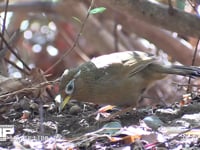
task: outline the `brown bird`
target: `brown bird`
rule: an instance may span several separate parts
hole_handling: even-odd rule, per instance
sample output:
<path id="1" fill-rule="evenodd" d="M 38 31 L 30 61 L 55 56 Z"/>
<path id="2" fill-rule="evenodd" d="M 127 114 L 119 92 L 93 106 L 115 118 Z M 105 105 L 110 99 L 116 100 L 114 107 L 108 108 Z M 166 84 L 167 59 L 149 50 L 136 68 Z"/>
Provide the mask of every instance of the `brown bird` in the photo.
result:
<path id="1" fill-rule="evenodd" d="M 61 96 L 63 100 L 60 106 L 60 111 L 63 109 L 70 99 L 75 99 L 80 101 L 91 102 L 98 104 L 108 104 L 122 106 L 137 106 L 137 102 L 140 100 L 143 93 L 152 83 L 163 78 L 168 74 L 175 74 L 179 75 L 186 76 L 200 77 L 200 70 L 198 67 L 190 66 L 191 67 L 168 64 L 164 64 L 155 57 L 147 53 L 142 52 L 138 51 L 128 51 L 124 52 L 121 52 L 100 56 L 89 61 L 76 68 L 68 70 L 65 70 L 61 78 L 60 89 Z"/>

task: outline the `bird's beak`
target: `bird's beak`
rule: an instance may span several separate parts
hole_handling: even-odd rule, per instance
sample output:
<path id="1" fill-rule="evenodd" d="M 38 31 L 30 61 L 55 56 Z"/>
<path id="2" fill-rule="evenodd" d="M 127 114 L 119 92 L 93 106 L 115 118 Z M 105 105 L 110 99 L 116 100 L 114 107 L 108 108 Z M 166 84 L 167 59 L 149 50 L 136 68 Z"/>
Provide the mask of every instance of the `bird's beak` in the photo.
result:
<path id="1" fill-rule="evenodd" d="M 69 94 L 68 96 L 66 96 L 62 97 L 62 99 L 59 107 L 59 111 L 60 113 L 69 101 L 71 97 Z M 64 99 L 64 100 L 63 101 L 63 99 Z"/>

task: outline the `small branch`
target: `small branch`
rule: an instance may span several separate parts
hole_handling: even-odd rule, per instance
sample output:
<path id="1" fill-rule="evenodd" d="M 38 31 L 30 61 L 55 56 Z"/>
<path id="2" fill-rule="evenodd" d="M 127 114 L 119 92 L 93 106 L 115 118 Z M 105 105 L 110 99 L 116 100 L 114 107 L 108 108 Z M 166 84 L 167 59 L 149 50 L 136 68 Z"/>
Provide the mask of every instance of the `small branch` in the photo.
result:
<path id="1" fill-rule="evenodd" d="M 6 58 L 4 58 L 5 61 L 10 64 L 21 72 L 27 75 L 28 75 L 30 74 L 18 66 L 13 62 Z"/>
<path id="2" fill-rule="evenodd" d="M 125 12 L 130 15 L 134 17 L 144 21 L 168 30 L 176 32 L 183 35 L 196 37 L 199 38 L 200 36 L 200 28 L 199 23 L 200 25 L 200 20 L 199 16 L 185 12 L 179 9 L 173 8 L 173 15 L 169 14 L 169 8 L 167 5 L 155 3 L 151 1 L 147 0 L 110 0 L 108 1 L 102 1 L 102 2 L 110 4 L 112 7 L 123 12 Z"/>
<path id="3" fill-rule="evenodd" d="M 196 44 L 195 49 L 192 60 L 192 67 L 195 63 L 196 55 L 197 55 L 198 47 L 200 41 L 199 38 Z M 192 83 L 191 82 L 191 77 L 189 77 L 188 84 Z M 188 85 L 187 92 L 191 91 L 190 90 L 190 87 Z"/>
<path id="4" fill-rule="evenodd" d="M 81 23 L 81 27 L 79 32 L 74 42 L 74 43 L 70 49 L 63 54 L 61 58 L 57 61 L 50 67 L 45 71 L 45 74 L 49 73 L 49 71 L 53 69 L 55 67 L 68 55 L 73 51 L 77 44 L 80 37 L 82 33 L 87 20 L 90 14 L 90 11 L 94 5 L 94 1 L 96 0 L 92 0 L 90 6 L 88 10 L 87 15 L 82 24 Z"/>
<path id="5" fill-rule="evenodd" d="M 5 31 L 5 27 L 7 15 L 8 8 L 9 0 L 6 0 L 5 10 L 4 13 L 5 13 L 4 16 L 2 28 L 2 36 L 4 36 Z M 1 51 L 3 47 L 3 41 L 1 41 L 0 46 Z"/>
<path id="6" fill-rule="evenodd" d="M 30 91 L 31 92 L 35 90 L 37 90 L 48 85 L 54 84 L 60 81 L 59 77 L 58 79 L 51 81 L 46 81 L 33 86 L 33 87 L 28 88 L 24 88 L 16 91 L 10 92 L 9 93 L 0 95 L 0 101 L 1 99 L 1 98 L 5 98 L 6 97 L 11 96 L 24 92 L 29 92 Z"/>
<path id="7" fill-rule="evenodd" d="M 23 64 L 26 69 L 30 71 L 31 70 L 28 66 L 20 57 L 19 55 L 18 57 L 18 55 L 12 48 L 5 39 L 1 33 L 0 34 L 0 38 L 1 38 L 3 42 L 6 46 L 17 59 Z"/>
<path id="8" fill-rule="evenodd" d="M 172 15 L 168 14 L 169 8 L 165 5 L 158 4 L 151 2 L 153 1 L 145 0 L 110 0 L 106 1 L 100 0 L 96 3 L 103 2 L 110 4 L 114 8 L 118 10 L 122 11 L 137 18 L 160 27 L 163 28 L 167 29 L 171 31 L 178 32 L 179 34 L 191 36 L 196 37 L 200 37 L 200 20 L 198 16 L 188 13 L 178 9 L 174 8 L 173 9 L 175 13 Z M 52 3 L 54 2 L 46 1 L 42 2 L 40 1 L 34 0 L 36 1 L 28 2 L 19 2 L 11 4 L 9 4 L 9 6 L 8 10 L 11 11 L 22 12 L 26 13 L 31 12 L 37 12 L 54 13 L 56 9 L 59 9 L 59 5 L 63 5 L 64 2 Z M 3 11 L 5 7 L 5 4 L 0 4 L 0 11 Z M 79 3 L 79 0 L 75 2 Z M 69 0 L 67 1 L 71 1 L 73 0 Z"/>
<path id="9" fill-rule="evenodd" d="M 199 129 L 200 127 L 200 126 L 195 126 L 197 127 L 194 127 L 190 129 L 188 129 L 184 131 L 179 133 L 173 137 L 167 140 L 166 141 L 155 145 L 154 147 L 157 147 L 165 143 L 168 143 L 176 139 L 180 136 L 181 136 L 186 133 L 189 132 L 194 129 Z"/>
<path id="10" fill-rule="evenodd" d="M 83 51 L 80 45 L 79 46 L 79 42 L 76 50 L 75 48 L 75 50 L 76 54 L 85 61 L 89 61 L 90 59 Z M 72 45 L 74 43 L 72 39 L 68 37 L 68 35 L 66 33 L 58 23 L 57 25 L 59 29 L 60 27 L 60 30 L 59 31 L 63 39 L 68 43 Z"/>

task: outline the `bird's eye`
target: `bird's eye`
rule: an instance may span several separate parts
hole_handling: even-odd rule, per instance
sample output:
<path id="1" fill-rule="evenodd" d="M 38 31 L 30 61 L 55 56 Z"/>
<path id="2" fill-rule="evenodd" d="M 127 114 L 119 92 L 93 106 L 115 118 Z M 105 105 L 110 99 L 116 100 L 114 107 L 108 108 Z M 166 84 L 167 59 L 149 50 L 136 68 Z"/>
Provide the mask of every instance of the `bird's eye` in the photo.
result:
<path id="1" fill-rule="evenodd" d="M 65 89 L 65 93 L 69 95 L 73 93 L 74 89 L 74 79 L 72 80 L 66 85 Z"/>

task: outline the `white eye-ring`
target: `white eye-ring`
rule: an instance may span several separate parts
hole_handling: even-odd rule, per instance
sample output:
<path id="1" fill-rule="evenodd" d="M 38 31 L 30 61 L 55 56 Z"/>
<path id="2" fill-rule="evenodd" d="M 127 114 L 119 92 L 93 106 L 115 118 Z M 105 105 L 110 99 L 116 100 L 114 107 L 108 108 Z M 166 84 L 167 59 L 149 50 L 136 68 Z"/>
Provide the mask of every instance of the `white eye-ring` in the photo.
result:
<path id="1" fill-rule="evenodd" d="M 74 83 L 75 79 L 73 79 L 66 85 L 65 89 L 65 93 L 69 95 L 71 95 L 73 93 L 74 89 Z"/>

